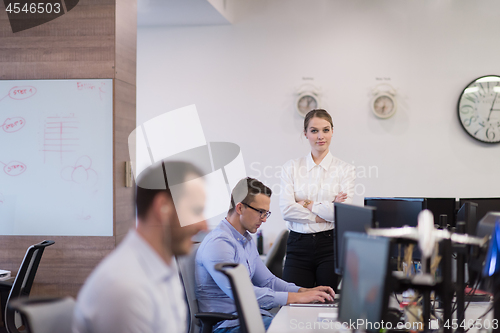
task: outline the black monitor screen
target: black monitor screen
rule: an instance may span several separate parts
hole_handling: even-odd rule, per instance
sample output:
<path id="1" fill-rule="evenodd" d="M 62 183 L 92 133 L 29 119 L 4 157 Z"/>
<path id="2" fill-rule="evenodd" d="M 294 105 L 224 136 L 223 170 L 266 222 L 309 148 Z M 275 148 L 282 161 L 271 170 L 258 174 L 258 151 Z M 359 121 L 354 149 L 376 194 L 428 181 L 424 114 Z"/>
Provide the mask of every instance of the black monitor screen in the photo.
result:
<path id="1" fill-rule="evenodd" d="M 383 228 L 402 227 L 406 225 L 415 227 L 418 223 L 418 214 L 424 209 L 426 209 L 426 200 L 422 198 L 365 198 L 364 202 L 365 206 L 377 207 L 377 221 L 379 225 L 379 228 Z"/>
<path id="2" fill-rule="evenodd" d="M 386 238 L 369 236 L 365 234 L 348 232 L 344 235 L 345 241 L 345 265 L 343 274 L 339 313 L 338 319 L 341 323 L 348 322 L 360 323 L 357 320 L 364 320 L 365 324 L 364 327 L 354 327 L 359 330 L 379 331 L 380 327 L 375 326 L 381 323 L 384 314 L 387 310 L 389 295 L 388 281 L 389 275 L 389 258 L 390 240 Z"/>
<path id="3" fill-rule="evenodd" d="M 455 227 L 456 202 L 456 198 L 426 198 L 427 204 L 427 208 L 433 213 L 434 219 L 434 224 L 440 224 L 440 215 L 447 215 L 447 224 L 451 226 L 451 227 Z"/>
<path id="4" fill-rule="evenodd" d="M 477 211 L 477 219 L 478 221 L 482 219 L 488 212 L 500 212 L 500 198 L 461 198 L 459 204 L 461 208 L 465 202 L 473 202 L 478 204 Z"/>
<path id="5" fill-rule="evenodd" d="M 341 275 L 342 273 L 342 263 L 340 259 L 343 258 L 343 240 L 344 233 L 348 231 L 365 233 L 366 227 L 374 227 L 375 223 L 375 217 L 376 209 L 372 207 L 363 207 L 340 203 L 334 203 L 334 251 L 335 273 Z"/>
<path id="6" fill-rule="evenodd" d="M 465 233 L 472 235 L 476 235 L 477 220 L 478 222 L 477 212 L 478 204 L 471 202 L 465 202 L 460 208 L 457 213 L 457 222 L 466 222 L 466 228 Z"/>
<path id="7" fill-rule="evenodd" d="M 405 226 L 417 227 L 418 223 L 418 216 L 421 211 L 426 208 L 426 199 L 422 198 L 365 198 L 364 202 L 366 206 L 376 207 L 377 211 L 377 216 L 378 228 L 397 228 Z M 398 251 L 398 245 L 393 243 L 391 253 L 392 257 L 397 257 L 403 254 Z M 413 259 L 419 259 L 422 257 L 418 247 L 414 247 L 413 254 Z"/>

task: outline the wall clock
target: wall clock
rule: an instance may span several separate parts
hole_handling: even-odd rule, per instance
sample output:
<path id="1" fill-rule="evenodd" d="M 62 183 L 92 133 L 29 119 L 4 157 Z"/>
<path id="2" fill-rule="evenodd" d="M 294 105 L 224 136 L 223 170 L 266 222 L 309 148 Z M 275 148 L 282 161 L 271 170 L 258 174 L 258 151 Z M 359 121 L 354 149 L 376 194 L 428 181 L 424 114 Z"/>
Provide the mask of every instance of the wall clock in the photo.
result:
<path id="1" fill-rule="evenodd" d="M 303 117 L 311 110 L 321 108 L 320 92 L 320 88 L 318 88 L 315 84 L 307 82 L 309 83 L 304 83 L 296 90 L 295 95 L 295 108 L 298 113 Z"/>
<path id="2" fill-rule="evenodd" d="M 371 102 L 371 108 L 373 113 L 379 118 L 385 119 L 390 117 L 394 115 L 397 109 L 397 103 L 395 90 L 388 84 L 381 84 L 376 87 L 373 92 L 374 97 Z M 386 86 L 386 90 L 381 90 L 382 86 Z"/>
<path id="3" fill-rule="evenodd" d="M 465 131 L 476 140 L 487 143 L 500 143 L 500 76 L 494 75 L 488 75 L 476 79 L 464 88 L 458 101 L 458 116 L 460 123 Z"/>
<path id="4" fill-rule="evenodd" d="M 319 107 L 319 103 L 317 95 L 311 92 L 304 92 L 299 95 L 296 102 L 296 108 L 299 113 L 303 116 L 304 116 L 310 111 Z"/>

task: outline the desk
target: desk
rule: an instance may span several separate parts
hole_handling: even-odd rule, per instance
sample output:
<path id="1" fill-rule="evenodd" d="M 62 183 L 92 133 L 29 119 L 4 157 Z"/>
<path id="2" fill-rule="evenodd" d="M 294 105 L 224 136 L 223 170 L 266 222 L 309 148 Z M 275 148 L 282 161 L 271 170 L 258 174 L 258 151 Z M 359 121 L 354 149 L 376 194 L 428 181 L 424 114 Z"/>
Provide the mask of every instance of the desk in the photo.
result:
<path id="1" fill-rule="evenodd" d="M 338 329 L 334 322 L 323 322 L 318 321 L 318 313 L 338 313 L 338 308 L 320 307 L 297 307 L 283 306 L 275 317 L 267 333 L 292 333 L 331 332 L 350 332 L 343 328 Z M 482 302 L 471 303 L 467 309 L 465 317 L 466 322 L 470 320 L 472 321 L 476 319 L 486 311 L 492 303 Z M 490 323 L 493 318 L 493 310 L 484 317 L 482 322 L 483 324 L 487 318 Z M 471 328 L 468 333 L 476 333 L 480 331 L 476 328 Z M 395 307 L 394 301 L 392 298 L 389 306 Z M 454 313 L 453 318 L 456 318 Z"/>
<path id="2" fill-rule="evenodd" d="M 318 319 L 318 313 L 338 313 L 338 308 L 326 307 L 297 307 L 283 306 L 279 311 L 268 330 L 267 333 L 278 333 L 295 332 L 293 333 L 302 332 L 306 333 L 313 332 L 325 332 L 327 331 L 332 332 L 332 327 L 335 327 L 334 323 L 321 323 Z"/>

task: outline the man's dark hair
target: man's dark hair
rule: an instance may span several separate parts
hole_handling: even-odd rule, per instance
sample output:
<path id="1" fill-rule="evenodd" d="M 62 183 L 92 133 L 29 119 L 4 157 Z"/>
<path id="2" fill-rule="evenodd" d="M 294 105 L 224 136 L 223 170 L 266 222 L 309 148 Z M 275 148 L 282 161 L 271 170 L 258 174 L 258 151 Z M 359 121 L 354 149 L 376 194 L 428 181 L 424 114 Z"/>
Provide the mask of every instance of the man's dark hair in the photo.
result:
<path id="1" fill-rule="evenodd" d="M 171 186 L 182 184 L 189 180 L 199 177 L 203 175 L 200 170 L 190 163 L 177 161 L 173 161 L 165 162 L 161 161 L 152 165 L 143 171 L 137 178 L 135 201 L 137 209 L 137 214 L 139 218 L 145 218 L 150 207 L 153 202 L 156 195 L 162 192 L 166 193 L 172 199 L 172 195 L 170 189 Z"/>
<path id="2" fill-rule="evenodd" d="M 230 206 L 228 211 L 228 215 L 230 215 L 234 212 L 236 204 L 240 202 L 242 203 L 251 204 L 257 194 L 263 194 L 271 198 L 272 193 L 271 189 L 258 180 L 250 177 L 246 177 L 238 182 L 234 188 L 231 194 L 231 201 Z"/>

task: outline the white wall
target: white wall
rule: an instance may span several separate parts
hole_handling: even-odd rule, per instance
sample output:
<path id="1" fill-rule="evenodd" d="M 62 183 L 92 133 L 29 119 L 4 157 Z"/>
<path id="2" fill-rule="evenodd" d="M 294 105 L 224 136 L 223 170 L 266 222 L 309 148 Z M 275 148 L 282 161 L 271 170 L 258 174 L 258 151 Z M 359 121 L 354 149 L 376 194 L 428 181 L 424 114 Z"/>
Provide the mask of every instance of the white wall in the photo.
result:
<path id="1" fill-rule="evenodd" d="M 498 34 L 500 30 L 500 1 L 428 0 L 424 1 L 394 0 L 254 0 L 238 3 L 234 25 L 166 28 L 139 28 L 138 36 L 137 121 L 142 122 L 164 112 L 195 103 L 208 141 L 231 141 L 241 146 L 249 175 L 259 178 L 277 191 L 280 178 L 274 175 L 285 161 L 308 153 L 308 143 L 301 135 L 302 119 L 293 108 L 295 90 L 301 83 L 303 77 L 311 77 L 323 90 L 323 105 L 332 115 L 336 124 L 331 149 L 334 155 L 357 166 L 359 173 L 366 169 L 366 175 L 359 174 L 355 203 L 362 204 L 364 196 L 410 196 L 477 197 L 500 196 L 500 145 L 481 144 L 468 136 L 458 123 L 456 107 L 460 93 L 467 84 L 479 76 L 500 73 Z M 381 82 L 376 78 L 386 78 L 398 91 L 399 110 L 389 120 L 381 120 L 372 115 L 369 105 L 372 88 Z M 263 228 L 266 247 L 285 225 L 280 214 L 277 196 L 273 196 L 271 207 L 273 214 Z M 185 136 L 190 137 L 190 125 L 185 123 Z"/>

